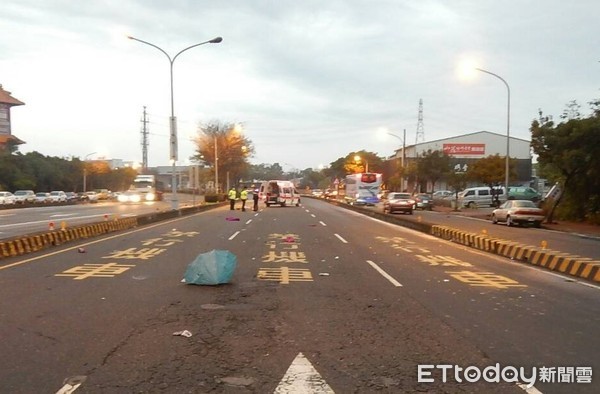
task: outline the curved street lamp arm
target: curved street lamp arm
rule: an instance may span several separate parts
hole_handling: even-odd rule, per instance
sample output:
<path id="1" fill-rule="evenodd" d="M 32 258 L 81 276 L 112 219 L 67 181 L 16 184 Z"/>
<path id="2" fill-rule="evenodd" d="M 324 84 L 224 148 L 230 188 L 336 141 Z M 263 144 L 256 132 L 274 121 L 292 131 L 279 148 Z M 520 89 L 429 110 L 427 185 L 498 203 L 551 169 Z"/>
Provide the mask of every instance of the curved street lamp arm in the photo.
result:
<path id="1" fill-rule="evenodd" d="M 500 76 L 494 73 L 480 68 L 476 68 L 476 70 L 486 73 L 490 75 L 494 76 L 499 79 L 504 83 L 508 90 L 510 97 L 510 88 L 507 82 Z"/>
<path id="2" fill-rule="evenodd" d="M 397 138 L 400 139 L 404 144 L 404 140 L 399 136 L 395 134 L 391 133 L 388 132 L 387 134 Z"/>
<path id="3" fill-rule="evenodd" d="M 172 62 L 174 62 L 177 57 L 184 52 L 188 50 L 196 47 L 202 45 L 209 43 L 219 43 L 222 41 L 222 37 L 216 37 L 216 38 L 203 42 L 189 46 L 190 47 L 185 48 L 180 51 L 173 57 Z"/>
<path id="4" fill-rule="evenodd" d="M 145 44 L 153 47 L 157 49 L 167 56 L 168 59 L 171 64 L 173 63 L 174 59 L 174 57 L 172 60 L 169 54 L 161 48 L 156 45 L 146 41 L 130 36 L 128 36 L 128 38 Z"/>

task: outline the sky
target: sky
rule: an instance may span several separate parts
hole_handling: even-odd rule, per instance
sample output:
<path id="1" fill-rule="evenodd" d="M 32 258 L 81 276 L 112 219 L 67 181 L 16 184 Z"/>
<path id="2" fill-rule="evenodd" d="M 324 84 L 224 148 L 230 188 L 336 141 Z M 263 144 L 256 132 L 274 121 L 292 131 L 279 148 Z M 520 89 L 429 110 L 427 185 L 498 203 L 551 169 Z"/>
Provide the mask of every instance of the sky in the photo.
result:
<path id="1" fill-rule="evenodd" d="M 126 38 L 130 36 L 155 44 L 172 57 L 184 48 L 222 36 L 222 43 L 202 45 L 183 52 L 173 63 L 174 110 L 177 122 L 179 165 L 188 165 L 194 153 L 199 124 L 214 122 L 239 123 L 256 151 L 251 163 L 279 163 L 287 171 L 325 166 L 341 157 L 363 149 L 387 158 L 402 145 L 402 134 L 406 129 L 406 145 L 415 144 L 420 100 L 423 104 L 424 141 L 431 141 L 484 130 L 503 134 L 507 133 L 508 89 L 499 78 L 476 71 L 467 79 L 458 72 L 467 63 L 501 76 L 510 86 L 510 135 L 529 140 L 531 120 L 539 117 L 539 110 L 557 120 L 568 102 L 576 100 L 588 114 L 588 101 L 600 98 L 600 1 L 580 0 L 566 4 L 563 0 L 325 0 L 234 0 L 230 1 L 180 0 L 4 0 L 0 14 L 0 85 L 27 105 L 11 108 L 12 133 L 27 143 L 18 147 L 21 153 L 36 151 L 48 156 L 117 159 L 142 162 L 142 113 L 146 106 L 149 136 L 148 161 L 150 166 L 169 165 L 170 62 L 158 49 Z"/>

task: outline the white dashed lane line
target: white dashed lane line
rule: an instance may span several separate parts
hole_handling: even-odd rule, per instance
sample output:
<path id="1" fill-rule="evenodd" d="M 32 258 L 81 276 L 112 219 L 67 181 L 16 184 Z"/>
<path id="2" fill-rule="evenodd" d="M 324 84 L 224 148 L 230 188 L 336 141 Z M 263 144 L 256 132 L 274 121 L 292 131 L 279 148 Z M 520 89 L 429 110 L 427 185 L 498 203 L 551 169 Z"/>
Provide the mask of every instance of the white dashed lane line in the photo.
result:
<path id="1" fill-rule="evenodd" d="M 385 278 L 389 281 L 396 287 L 402 287 L 402 285 L 396 280 L 381 268 L 375 263 L 373 261 L 367 260 L 367 263 L 370 265 L 377 271 Z"/>
<path id="2" fill-rule="evenodd" d="M 239 231 L 235 232 L 231 237 L 230 235 L 229 240 L 233 240 L 240 232 L 241 231 Z"/>
<path id="3" fill-rule="evenodd" d="M 328 226 L 322 221 L 318 222 L 323 226 Z"/>
<path id="4" fill-rule="evenodd" d="M 338 234 L 337 233 L 333 234 L 342 242 L 347 244 L 349 242 L 347 241 L 342 237 Z"/>

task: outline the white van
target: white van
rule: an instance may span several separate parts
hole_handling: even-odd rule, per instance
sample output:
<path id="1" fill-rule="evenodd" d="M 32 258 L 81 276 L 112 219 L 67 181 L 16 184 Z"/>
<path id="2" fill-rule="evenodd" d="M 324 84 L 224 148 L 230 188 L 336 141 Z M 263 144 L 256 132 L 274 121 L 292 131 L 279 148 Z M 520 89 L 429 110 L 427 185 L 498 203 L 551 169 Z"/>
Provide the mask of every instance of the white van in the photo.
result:
<path id="1" fill-rule="evenodd" d="M 458 203 L 459 207 L 466 207 L 473 208 L 483 206 L 495 206 L 495 193 L 499 192 L 498 198 L 501 205 L 507 200 L 505 192 L 503 187 L 500 187 L 491 189 L 486 186 L 484 187 L 474 187 L 465 189 L 458 194 Z"/>
<path id="2" fill-rule="evenodd" d="M 300 196 L 291 181 L 277 180 L 269 180 L 271 181 L 262 182 L 259 191 L 259 200 L 264 202 L 267 207 L 271 205 L 279 205 L 283 207 L 287 205 L 291 205 L 300 206 Z"/>

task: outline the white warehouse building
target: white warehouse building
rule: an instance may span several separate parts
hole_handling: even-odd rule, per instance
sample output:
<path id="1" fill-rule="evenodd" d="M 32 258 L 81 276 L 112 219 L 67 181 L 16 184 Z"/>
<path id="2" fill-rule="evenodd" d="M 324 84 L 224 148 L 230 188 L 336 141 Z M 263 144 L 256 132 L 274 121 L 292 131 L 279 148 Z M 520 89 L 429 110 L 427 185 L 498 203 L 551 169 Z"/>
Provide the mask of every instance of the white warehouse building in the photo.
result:
<path id="1" fill-rule="evenodd" d="M 455 172 L 465 172 L 471 163 L 483 158 L 497 154 L 502 157 L 506 157 L 507 145 L 507 139 L 506 135 L 485 131 L 481 131 L 473 133 L 406 146 L 395 151 L 395 155 L 391 159 L 402 161 L 403 157 L 405 166 L 428 151 L 442 151 L 446 153 L 452 158 L 451 162 Z M 518 138 L 509 137 L 509 157 L 516 162 L 517 179 L 511 179 L 511 185 L 529 185 L 532 180 L 532 159 L 530 141 Z M 445 182 L 442 180 L 435 185 L 435 190 L 441 190 L 446 188 Z M 432 191 L 428 185 L 428 191 Z"/>

